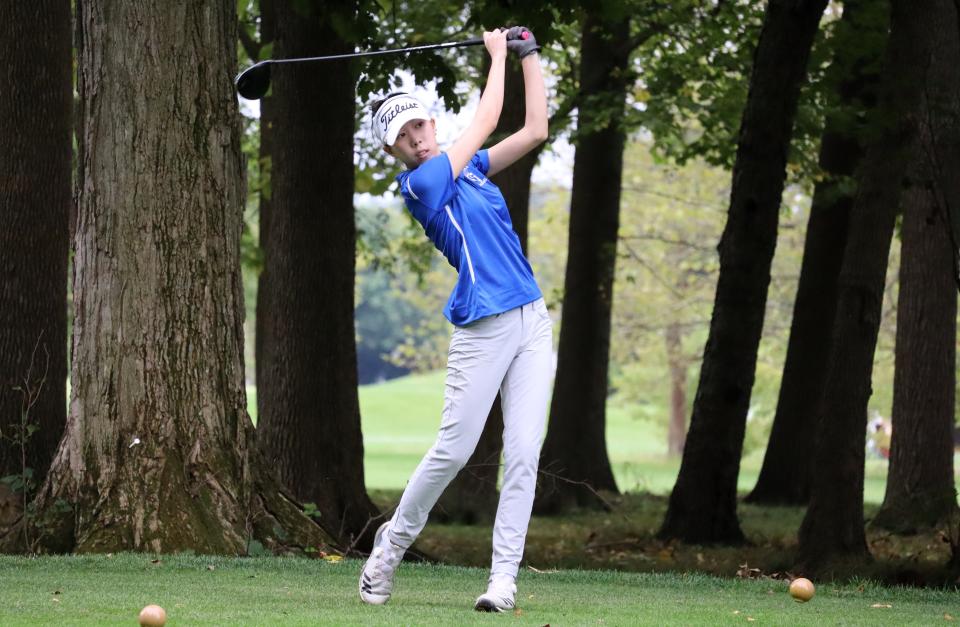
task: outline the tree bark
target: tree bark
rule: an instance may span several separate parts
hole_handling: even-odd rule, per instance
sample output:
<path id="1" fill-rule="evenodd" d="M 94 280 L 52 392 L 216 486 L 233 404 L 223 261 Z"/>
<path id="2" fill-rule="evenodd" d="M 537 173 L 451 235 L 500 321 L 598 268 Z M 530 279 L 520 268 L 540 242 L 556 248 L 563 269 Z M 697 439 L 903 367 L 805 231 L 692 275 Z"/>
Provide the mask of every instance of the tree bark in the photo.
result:
<path id="1" fill-rule="evenodd" d="M 659 536 L 693 542 L 739 543 L 744 540 L 736 512 L 736 488 L 745 429 L 775 245 L 786 164 L 800 89 L 805 80 L 807 60 L 826 2 L 822 0 L 795 1 L 773 0 L 768 4 L 754 60 L 747 102 L 741 123 L 727 223 L 719 245 L 720 271 L 712 318 L 681 467 Z"/>
<path id="2" fill-rule="evenodd" d="M 799 532 L 798 562 L 804 570 L 813 571 L 826 568 L 835 560 L 869 558 L 864 529 L 863 506 L 863 473 L 867 404 L 871 391 L 871 373 L 880 319 L 887 260 L 901 191 L 912 186 L 906 167 L 919 156 L 916 149 L 918 124 L 939 117 L 945 95 L 957 90 L 956 60 L 960 57 L 956 8 L 950 0 L 928 0 L 919 4 L 893 0 L 891 31 L 880 113 L 882 132 L 867 152 L 858 176 L 859 190 L 851 213 L 849 234 L 839 281 L 839 289 L 827 383 L 820 411 L 820 426 L 815 452 L 810 503 Z"/>
<path id="3" fill-rule="evenodd" d="M 499 495 L 497 487 L 502 449 L 503 418 L 499 393 L 489 414 L 477 447 L 465 466 L 444 492 L 431 514 L 435 520 L 468 524 L 487 523 L 494 519 Z M 541 149 L 536 149 L 491 179 L 500 189 L 506 201 L 514 229 L 526 254 L 529 213 L 530 178 Z M 510 62 L 507 67 L 503 108 L 491 145 L 522 127 L 525 119 L 524 82 L 522 71 L 518 63 Z"/>
<path id="4" fill-rule="evenodd" d="M 0 94 L 0 225 L 0 365 L 0 478 L 14 475 L 27 479 L 27 485 L 14 491 L 7 483 L 0 483 L 0 530 L 19 516 L 38 482 L 42 483 L 62 434 L 66 418 L 67 275 L 69 216 L 71 201 L 72 68 L 71 49 L 71 6 L 67 0 L 41 0 L 32 3 L 8 2 L 0 4 Z"/>
<path id="5" fill-rule="evenodd" d="M 274 462 L 283 482 L 300 501 L 315 503 L 323 528 L 346 546 L 371 544 L 380 513 L 367 495 L 364 478 L 354 322 L 355 228 L 353 206 L 354 173 L 353 143 L 357 65 L 345 63 L 291 64 L 273 71 L 273 144 L 269 225 L 264 242 L 264 298 L 269 304 L 269 315 L 261 324 L 258 434 L 262 450 Z M 358 10 L 355 2 L 326 8 L 321 2 L 276 1 L 276 31 L 275 54 L 279 58 L 347 53 L 354 48 L 337 30 L 337 22 L 352 23 Z"/>
<path id="6" fill-rule="evenodd" d="M 625 138 L 623 120 L 626 92 L 631 82 L 629 20 L 606 22 L 601 14 L 587 13 L 583 24 L 578 131 L 571 197 L 568 255 L 557 368 L 549 424 L 540 459 L 541 480 L 534 510 L 543 513 L 557 513 L 574 506 L 598 506 L 597 490 L 618 491 L 607 452 L 605 436 L 605 408 L 608 390 L 608 368 L 611 316 Z"/>
<path id="7" fill-rule="evenodd" d="M 838 83 L 836 110 L 827 114 L 818 163 L 825 178 L 816 184 L 807 227 L 803 257 L 782 380 L 772 430 L 757 483 L 745 502 L 775 505 L 805 505 L 809 498 L 812 451 L 817 430 L 815 419 L 823 390 L 837 295 L 837 278 L 840 270 L 854 192 L 852 178 L 862 155 L 862 120 L 875 104 L 876 66 L 880 62 L 886 37 L 889 7 L 884 3 L 865 7 L 859 2 L 845 2 L 832 66 L 844 74 Z"/>
<path id="8" fill-rule="evenodd" d="M 911 533 L 949 519 L 957 510 L 953 468 L 953 434 L 956 375 L 956 330 L 957 296 L 951 274 L 952 254 L 948 231 L 943 228 L 945 207 L 938 203 L 930 177 L 921 175 L 903 195 L 902 248 L 898 304 L 891 448 L 885 498 L 872 524 L 900 533 Z"/>
<path id="9" fill-rule="evenodd" d="M 75 309 L 71 402 L 66 431 L 36 504 L 38 512 L 20 549 L 59 552 L 147 551 L 246 554 L 256 543 L 274 551 L 325 546 L 326 536 L 281 489 L 265 460 L 256 453 L 255 434 L 245 408 L 240 257 L 243 198 L 238 116 L 232 81 L 236 66 L 236 15 L 233 1 L 128 3 L 121 0 L 84 0 L 78 3 L 78 19 L 83 21 L 79 53 L 79 89 L 85 113 L 79 162 L 79 209 L 75 263 Z"/>
<path id="10" fill-rule="evenodd" d="M 960 95 L 955 86 L 960 82 L 959 53 L 953 67 L 943 76 L 955 89 L 932 104 L 930 116 L 921 116 L 917 156 L 912 162 L 910 187 L 902 195 L 901 260 L 898 302 L 891 446 L 885 499 L 872 524 L 899 533 L 914 533 L 919 529 L 952 519 L 958 508 L 954 481 L 953 458 L 953 437 L 956 379 L 957 295 L 951 271 L 953 260 L 947 213 L 949 203 L 938 183 L 936 173 L 941 167 L 936 158 L 938 143 L 955 151 L 960 144 Z"/>

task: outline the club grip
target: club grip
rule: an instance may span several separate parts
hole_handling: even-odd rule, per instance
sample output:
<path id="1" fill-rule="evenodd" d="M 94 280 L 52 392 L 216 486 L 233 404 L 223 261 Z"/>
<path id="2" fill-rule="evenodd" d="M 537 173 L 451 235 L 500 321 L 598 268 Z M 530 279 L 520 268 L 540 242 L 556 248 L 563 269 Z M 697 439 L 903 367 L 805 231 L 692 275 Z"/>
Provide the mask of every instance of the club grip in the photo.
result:
<path id="1" fill-rule="evenodd" d="M 524 29 L 518 36 L 511 36 L 509 33 L 506 39 L 511 40 L 519 39 L 526 40 L 530 38 L 532 34 L 529 30 Z"/>

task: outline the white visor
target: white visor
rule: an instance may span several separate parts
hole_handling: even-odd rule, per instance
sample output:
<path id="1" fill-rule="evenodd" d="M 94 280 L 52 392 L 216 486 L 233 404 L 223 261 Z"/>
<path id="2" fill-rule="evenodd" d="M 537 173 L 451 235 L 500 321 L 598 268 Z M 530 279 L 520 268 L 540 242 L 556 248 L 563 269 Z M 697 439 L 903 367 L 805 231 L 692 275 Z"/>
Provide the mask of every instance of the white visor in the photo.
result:
<path id="1" fill-rule="evenodd" d="M 374 138 L 383 145 L 392 146 L 395 142 L 400 129 L 410 120 L 429 120 L 430 116 L 425 106 L 419 100 L 407 94 L 402 94 L 387 98 L 378 109 L 372 121 Z"/>

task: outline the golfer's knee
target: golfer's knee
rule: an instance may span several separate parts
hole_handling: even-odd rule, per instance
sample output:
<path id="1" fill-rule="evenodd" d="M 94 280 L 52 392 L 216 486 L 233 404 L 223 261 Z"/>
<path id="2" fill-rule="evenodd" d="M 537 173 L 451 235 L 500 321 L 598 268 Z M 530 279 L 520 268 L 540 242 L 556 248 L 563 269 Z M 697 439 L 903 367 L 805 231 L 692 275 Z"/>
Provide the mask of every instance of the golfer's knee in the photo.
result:
<path id="1" fill-rule="evenodd" d="M 460 471 L 467 463 L 473 451 L 462 447 L 444 447 L 434 449 L 432 456 L 435 465 L 449 472 L 454 474 Z"/>

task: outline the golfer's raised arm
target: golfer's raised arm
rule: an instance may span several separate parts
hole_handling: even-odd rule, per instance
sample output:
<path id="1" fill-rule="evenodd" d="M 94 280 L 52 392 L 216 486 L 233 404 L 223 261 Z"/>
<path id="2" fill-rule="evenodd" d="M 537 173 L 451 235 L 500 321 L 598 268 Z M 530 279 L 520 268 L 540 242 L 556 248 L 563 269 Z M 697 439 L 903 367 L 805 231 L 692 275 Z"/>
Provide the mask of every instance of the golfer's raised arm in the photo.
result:
<path id="1" fill-rule="evenodd" d="M 546 96 L 543 78 L 541 72 L 539 56 L 533 52 L 522 57 L 521 63 L 524 79 L 525 103 L 525 122 L 522 128 L 489 149 L 489 168 L 487 175 L 492 176 L 512 164 L 548 138 L 548 116 Z"/>
<path id="2" fill-rule="evenodd" d="M 484 32 L 484 43 L 491 57 L 491 64 L 485 88 L 483 92 L 475 115 L 471 123 L 460 137 L 447 152 L 451 165 L 454 179 L 456 179 L 496 127 L 501 113 L 503 101 L 505 62 L 507 52 L 506 41 L 506 31 Z"/>

